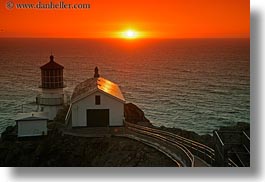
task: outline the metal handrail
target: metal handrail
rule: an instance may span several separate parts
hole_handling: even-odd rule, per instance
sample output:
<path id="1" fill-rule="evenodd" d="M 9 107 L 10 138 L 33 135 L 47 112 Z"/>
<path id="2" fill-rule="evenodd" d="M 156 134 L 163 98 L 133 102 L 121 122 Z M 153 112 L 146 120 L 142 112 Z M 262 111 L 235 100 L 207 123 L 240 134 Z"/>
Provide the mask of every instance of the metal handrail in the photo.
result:
<path id="1" fill-rule="evenodd" d="M 231 167 L 238 167 L 237 163 L 236 165 L 235 162 L 233 161 L 229 158 L 228 159 L 228 166 Z"/>
<path id="2" fill-rule="evenodd" d="M 242 130 L 243 136 L 245 136 L 250 142 L 250 137 L 243 131 Z"/>
<path id="3" fill-rule="evenodd" d="M 130 123 L 126 121 L 125 122 L 125 123 L 135 127 L 140 128 L 146 130 L 157 132 L 168 135 L 172 136 L 178 139 L 184 140 L 185 141 L 190 142 L 199 146 L 205 149 L 206 149 L 211 152 L 213 152 L 215 151 L 211 148 L 205 145 L 200 143 L 186 138 L 175 134 L 169 132 L 156 129 L 148 127 L 142 126 L 136 124 Z"/>
<path id="4" fill-rule="evenodd" d="M 148 127 L 138 125 L 130 122 L 124 121 L 125 125 L 129 125 L 131 126 L 142 130 L 156 133 L 169 136 L 174 138 L 174 139 L 178 140 L 179 144 L 178 142 L 179 145 L 184 145 L 186 148 L 191 149 L 190 152 L 199 157 L 200 157 L 199 153 L 200 153 L 205 161 L 212 165 L 214 165 L 213 164 L 215 160 L 215 153 L 213 149 L 205 145 L 195 141 L 188 139 L 172 133 L 156 129 Z M 238 167 L 238 166 L 234 161 L 229 158 L 228 159 L 228 166 L 233 167 Z"/>
<path id="5" fill-rule="evenodd" d="M 138 125 L 124 121 L 126 122 L 124 123 L 133 127 L 148 131 L 164 135 L 171 137 L 178 141 L 181 144 L 190 149 L 191 149 L 191 152 L 196 155 L 203 158 L 206 161 L 211 164 L 213 164 L 214 160 L 214 150 L 211 148 L 205 145 L 180 136 L 169 132 L 163 131 L 156 129 L 148 127 Z"/>
<path id="6" fill-rule="evenodd" d="M 71 103 L 68 109 L 67 113 L 65 117 L 65 124 L 68 125 L 68 122 L 70 118 L 69 118 L 71 113 L 72 105 Z"/>
<path id="7" fill-rule="evenodd" d="M 187 166 L 189 166 L 193 167 L 194 165 L 194 157 L 192 153 L 184 146 L 180 144 L 175 141 L 168 138 L 159 134 L 153 133 L 149 131 L 147 131 L 133 127 L 130 127 L 129 125 L 128 129 L 135 131 L 135 132 L 149 136 L 153 138 L 155 138 L 167 143 L 175 147 L 180 151 L 182 155 L 181 156 L 181 160 L 185 162 Z"/>

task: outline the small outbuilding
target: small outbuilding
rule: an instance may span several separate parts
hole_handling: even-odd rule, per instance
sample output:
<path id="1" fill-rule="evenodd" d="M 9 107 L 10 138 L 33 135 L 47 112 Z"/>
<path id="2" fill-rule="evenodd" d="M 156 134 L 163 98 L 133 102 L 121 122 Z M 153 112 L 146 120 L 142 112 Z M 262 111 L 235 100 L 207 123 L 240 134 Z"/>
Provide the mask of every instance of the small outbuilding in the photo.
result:
<path id="1" fill-rule="evenodd" d="M 41 112 L 32 112 L 30 113 L 19 113 L 15 121 L 16 121 L 17 129 L 18 129 L 17 134 L 18 137 L 23 137 L 40 136 L 47 135 L 47 126 L 48 118 L 47 113 Z"/>
<path id="2" fill-rule="evenodd" d="M 69 127 L 100 127 L 119 126 L 123 126 L 124 116 L 124 108 L 125 100 L 123 95 L 118 85 L 100 76 L 98 72 L 98 68 L 96 66 L 94 77 L 90 78 L 79 84 L 75 88 L 71 98 L 71 103 L 66 117 L 66 121 Z"/>

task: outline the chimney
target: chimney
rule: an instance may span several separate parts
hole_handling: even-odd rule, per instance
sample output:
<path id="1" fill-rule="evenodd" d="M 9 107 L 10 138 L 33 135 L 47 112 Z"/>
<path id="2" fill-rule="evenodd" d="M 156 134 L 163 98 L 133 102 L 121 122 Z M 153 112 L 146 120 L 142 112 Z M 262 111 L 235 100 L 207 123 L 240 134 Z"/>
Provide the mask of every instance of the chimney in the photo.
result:
<path id="1" fill-rule="evenodd" d="M 99 72 L 99 71 L 98 67 L 95 67 L 94 72 L 94 78 L 99 78 L 100 77 Z"/>

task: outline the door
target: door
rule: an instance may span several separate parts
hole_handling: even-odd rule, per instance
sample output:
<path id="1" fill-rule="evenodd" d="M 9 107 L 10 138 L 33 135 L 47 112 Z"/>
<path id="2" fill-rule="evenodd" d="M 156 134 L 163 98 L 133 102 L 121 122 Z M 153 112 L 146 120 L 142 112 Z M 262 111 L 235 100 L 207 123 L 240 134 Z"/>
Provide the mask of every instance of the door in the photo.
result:
<path id="1" fill-rule="evenodd" d="M 88 109 L 87 112 L 87 126 L 90 127 L 105 127 L 109 126 L 109 109 Z"/>

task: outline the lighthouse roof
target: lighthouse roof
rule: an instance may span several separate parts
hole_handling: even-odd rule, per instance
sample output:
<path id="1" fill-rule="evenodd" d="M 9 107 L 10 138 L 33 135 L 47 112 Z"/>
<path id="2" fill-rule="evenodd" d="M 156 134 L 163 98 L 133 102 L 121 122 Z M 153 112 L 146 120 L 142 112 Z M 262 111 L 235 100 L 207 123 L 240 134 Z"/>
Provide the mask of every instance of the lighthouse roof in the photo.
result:
<path id="1" fill-rule="evenodd" d="M 46 70 L 60 69 L 64 69 L 64 67 L 63 66 L 59 64 L 54 61 L 54 57 L 52 54 L 50 57 L 50 61 L 44 65 L 40 67 L 43 71 L 43 69 Z"/>
<path id="2" fill-rule="evenodd" d="M 76 86 L 72 95 L 71 101 L 72 103 L 77 101 L 88 96 L 93 93 L 97 91 L 103 92 L 104 93 L 115 98 L 122 102 L 126 102 L 125 101 L 124 97 L 118 85 L 102 77 L 97 77 L 99 78 L 90 78 L 81 83 Z"/>

